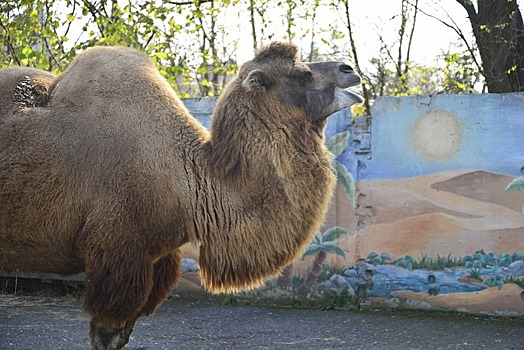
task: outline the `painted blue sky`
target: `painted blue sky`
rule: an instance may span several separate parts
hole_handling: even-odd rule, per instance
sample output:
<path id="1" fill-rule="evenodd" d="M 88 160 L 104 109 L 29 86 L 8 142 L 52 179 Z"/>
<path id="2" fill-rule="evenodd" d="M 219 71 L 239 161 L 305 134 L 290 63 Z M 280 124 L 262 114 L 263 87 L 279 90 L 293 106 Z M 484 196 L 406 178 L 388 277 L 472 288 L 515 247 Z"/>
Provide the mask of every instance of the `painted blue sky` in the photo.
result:
<path id="1" fill-rule="evenodd" d="M 359 179 L 389 179 L 411 177 L 454 169 L 461 170 L 465 169 L 482 170 L 514 176 L 524 176 L 524 94 L 484 94 L 480 95 L 447 95 L 379 98 L 372 107 L 372 158 L 366 162 L 365 168 L 360 171 Z M 426 131 L 420 132 L 420 121 L 429 115 L 436 116 L 436 120 L 425 124 Z M 455 123 L 455 129 L 439 123 L 438 117 L 447 118 Z M 443 149 L 440 157 L 428 157 L 422 150 L 430 153 L 435 149 Z"/>
<path id="2" fill-rule="evenodd" d="M 358 160 L 349 148 L 338 159 L 359 179 L 390 179 L 411 177 L 451 170 L 483 170 L 513 176 L 524 176 L 524 94 L 475 94 L 473 95 L 438 95 L 434 96 L 388 97 L 380 98 L 372 105 L 372 151 L 370 159 L 360 159 L 365 165 L 361 166 L 357 177 L 355 173 Z M 209 129 L 211 121 L 210 114 L 214 104 L 214 99 L 190 99 L 183 101 L 197 119 Z M 326 130 L 326 138 L 347 129 L 350 122 L 350 112 L 346 109 L 330 117 Z M 460 137 L 455 139 L 448 136 L 452 131 L 442 127 L 437 121 L 440 116 L 455 121 L 460 131 Z M 422 130 L 422 138 L 416 139 L 417 122 L 429 115 L 435 116 L 435 125 L 428 124 L 429 130 Z M 450 154 L 439 159 L 424 156 L 420 149 L 425 147 L 431 154 L 432 148 L 448 150 Z M 456 142 L 455 148 L 446 148 L 445 142 Z"/>

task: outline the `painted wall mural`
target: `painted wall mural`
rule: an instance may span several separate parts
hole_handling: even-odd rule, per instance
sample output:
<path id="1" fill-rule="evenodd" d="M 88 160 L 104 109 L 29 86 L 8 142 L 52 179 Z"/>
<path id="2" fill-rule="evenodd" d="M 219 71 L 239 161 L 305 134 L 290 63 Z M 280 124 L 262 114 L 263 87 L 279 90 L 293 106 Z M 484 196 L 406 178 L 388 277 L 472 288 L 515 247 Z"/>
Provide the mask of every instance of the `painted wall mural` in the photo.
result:
<path id="1" fill-rule="evenodd" d="M 339 184 L 324 227 L 317 235 L 302 257 L 286 268 L 282 275 L 250 295 L 279 298 L 348 300 L 359 306 L 367 303 L 422 308 L 450 309 L 469 312 L 524 316 L 524 94 L 486 95 L 441 95 L 426 97 L 381 98 L 374 103 L 370 118 L 352 119 L 347 110 L 331 116 L 326 131 L 327 145 L 333 153 Z M 186 247 L 184 280 L 179 289 L 199 290 L 197 254 L 194 247 Z M 203 125 L 209 125 L 209 117 L 202 115 Z"/>

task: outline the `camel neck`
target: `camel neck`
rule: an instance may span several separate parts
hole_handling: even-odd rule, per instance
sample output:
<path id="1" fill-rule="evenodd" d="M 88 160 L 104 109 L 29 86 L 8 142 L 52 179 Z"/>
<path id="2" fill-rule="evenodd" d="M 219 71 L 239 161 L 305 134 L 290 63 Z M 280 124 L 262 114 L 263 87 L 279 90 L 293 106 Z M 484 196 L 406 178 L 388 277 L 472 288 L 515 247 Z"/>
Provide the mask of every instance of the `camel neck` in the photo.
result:
<path id="1" fill-rule="evenodd" d="M 335 180 L 330 164 L 330 158 L 322 143 L 322 139 L 316 132 L 298 139 L 287 133 L 280 136 L 272 135 L 275 144 L 262 144 L 255 142 L 242 145 L 242 159 L 229 160 L 223 153 L 219 157 L 209 153 L 205 166 L 207 178 L 200 180 L 202 194 L 198 202 L 195 225 L 200 244 L 200 268 L 203 286 L 214 292 L 226 292 L 255 287 L 284 268 L 309 243 L 309 239 L 318 231 L 326 213 Z M 210 142 L 206 151 L 212 153 L 217 145 Z"/>

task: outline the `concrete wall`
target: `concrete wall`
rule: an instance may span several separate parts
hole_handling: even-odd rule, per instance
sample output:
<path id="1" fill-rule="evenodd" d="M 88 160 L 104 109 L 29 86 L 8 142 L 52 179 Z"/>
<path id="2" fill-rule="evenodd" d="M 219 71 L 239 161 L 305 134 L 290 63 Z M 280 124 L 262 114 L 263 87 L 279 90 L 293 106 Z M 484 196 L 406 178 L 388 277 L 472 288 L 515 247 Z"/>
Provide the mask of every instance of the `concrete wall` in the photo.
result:
<path id="1" fill-rule="evenodd" d="M 320 300 L 336 293 L 347 293 L 358 305 L 377 304 L 390 306 L 447 309 L 478 313 L 524 315 L 524 220 L 523 216 L 524 192 L 504 190 L 515 177 L 524 176 L 524 94 L 446 95 L 379 99 L 373 105 L 370 118 L 352 118 L 346 110 L 329 117 L 326 136 L 336 155 L 335 162 L 339 175 L 339 185 L 325 224 L 322 230 L 326 255 L 307 254 L 288 267 L 280 278 L 266 282 L 266 287 L 250 294 L 259 297 L 277 297 Z M 197 252 L 189 245 L 185 250 L 185 272 L 179 290 L 200 290 L 195 260 Z M 187 107 L 208 127 L 213 100 L 185 100 Z M 322 273 L 310 283 L 303 283 L 315 264 L 322 266 Z"/>
<path id="2" fill-rule="evenodd" d="M 372 107 L 372 156 L 357 169 L 358 191 L 356 257 L 365 260 L 373 270 L 373 287 L 369 294 L 385 299 L 388 303 L 431 308 L 447 308 L 478 313 L 511 314 L 524 314 L 524 219 L 521 214 L 524 202 L 524 192 L 505 192 L 506 187 L 515 177 L 524 176 L 524 94 L 493 95 L 441 95 L 430 97 L 385 98 L 377 101 Z"/>

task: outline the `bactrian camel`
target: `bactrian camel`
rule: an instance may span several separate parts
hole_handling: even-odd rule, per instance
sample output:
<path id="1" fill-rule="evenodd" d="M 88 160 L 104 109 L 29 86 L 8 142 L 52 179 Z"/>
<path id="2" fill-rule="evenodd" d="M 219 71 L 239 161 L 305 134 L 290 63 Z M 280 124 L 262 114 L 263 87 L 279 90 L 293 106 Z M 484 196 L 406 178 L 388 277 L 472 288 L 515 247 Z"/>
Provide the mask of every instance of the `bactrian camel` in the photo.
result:
<path id="1" fill-rule="evenodd" d="M 323 130 L 329 114 L 363 101 L 360 96 L 346 89 L 359 84 L 360 79 L 350 66 L 340 62 L 302 63 L 297 60 L 297 47 L 288 43 L 273 43 L 258 52 L 254 59 L 246 63 L 217 100 L 210 133 L 192 117 L 147 56 L 133 49 L 118 47 L 96 47 L 81 52 L 64 73 L 48 82 L 44 73 L 35 81 L 45 88 L 24 88 L 35 79 L 22 78 L 22 85 L 6 84 L 16 91 L 0 91 L 1 104 L 9 106 L 0 117 L 0 270 L 70 274 L 85 272 L 86 278 L 84 309 L 91 317 L 89 330 L 92 349 L 120 349 L 127 344 L 135 322 L 142 315 L 151 315 L 180 279 L 181 245 L 190 242 L 199 247 L 199 266 L 202 284 L 210 292 L 232 292 L 254 288 L 276 274 L 301 253 L 323 222 L 336 180 L 324 142 Z M 24 96 L 39 103 L 23 103 Z"/>

